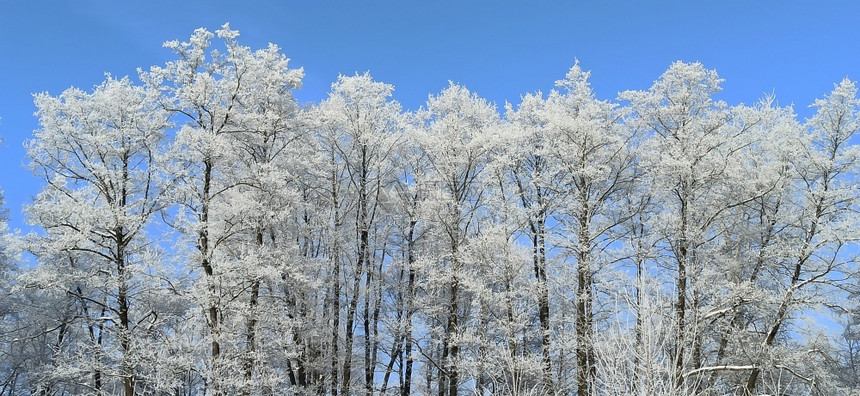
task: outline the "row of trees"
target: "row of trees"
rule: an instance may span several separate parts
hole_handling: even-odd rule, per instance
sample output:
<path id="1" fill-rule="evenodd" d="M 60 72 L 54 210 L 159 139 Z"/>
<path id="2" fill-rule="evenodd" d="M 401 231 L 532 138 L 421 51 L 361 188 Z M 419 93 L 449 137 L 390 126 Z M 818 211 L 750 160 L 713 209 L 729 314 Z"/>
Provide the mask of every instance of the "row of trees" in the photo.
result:
<path id="1" fill-rule="evenodd" d="M 70 88 L 58 96 L 36 95 L 40 128 L 25 146 L 44 188 L 27 209 L 29 221 L 43 230 L 37 234 L 1 240 L 0 394 L 245 394 L 519 394 L 845 394 L 860 389 L 860 318 L 857 262 L 859 101 L 855 84 L 846 79 L 813 105 L 817 113 L 804 122 L 769 97 L 751 106 L 731 106 L 715 99 L 722 79 L 699 63 L 674 63 L 648 90 L 622 92 L 617 102 L 597 100 L 588 83 L 589 74 L 576 63 L 550 94 L 527 94 L 501 117 L 494 104 L 453 83 L 416 111 L 405 111 L 391 98 L 393 87 L 363 74 L 338 77 L 325 101 L 302 108 L 291 94 L 301 86 L 302 70 L 291 69 L 277 46 L 254 51 L 237 43 L 238 33 L 226 25 L 214 34 L 199 28 L 188 42 L 167 42 L 177 59 L 140 73 L 139 82 L 111 77 L 90 92 Z M 35 264 L 16 268 L 13 259 L 21 249 L 34 255 Z"/>

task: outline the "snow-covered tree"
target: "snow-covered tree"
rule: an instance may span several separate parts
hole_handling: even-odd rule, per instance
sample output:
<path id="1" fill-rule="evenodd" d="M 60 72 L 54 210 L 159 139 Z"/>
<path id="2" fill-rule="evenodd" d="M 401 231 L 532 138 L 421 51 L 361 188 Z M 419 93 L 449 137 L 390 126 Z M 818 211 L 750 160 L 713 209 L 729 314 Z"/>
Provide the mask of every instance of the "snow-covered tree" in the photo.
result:
<path id="1" fill-rule="evenodd" d="M 539 291 L 538 304 L 545 386 L 550 387 L 551 370 L 549 353 L 551 333 L 547 276 L 547 258 L 548 220 L 558 224 L 555 244 L 562 256 L 569 256 L 577 269 L 571 271 L 576 280 L 573 285 L 561 282 L 556 290 L 561 297 L 570 292 L 574 298 L 561 300 L 559 309 L 569 309 L 564 305 L 573 305 L 576 363 L 572 365 L 578 394 L 589 394 L 594 388 L 596 364 L 593 337 L 595 316 L 594 309 L 595 274 L 611 262 L 607 249 L 624 235 L 615 229 L 636 213 L 640 205 L 630 204 L 633 184 L 637 176 L 633 149 L 635 132 L 619 123 L 622 114 L 614 104 L 596 99 L 588 82 L 589 72 L 583 71 L 577 62 L 570 70 L 566 77 L 556 83 L 560 90 L 553 90 L 545 101 L 538 95 L 525 96 L 517 112 L 509 105 L 508 117 L 518 128 L 510 148 L 512 183 L 525 214 L 526 233 L 532 243 L 534 274 Z M 572 385 L 558 383 L 560 390 Z"/>
<path id="2" fill-rule="evenodd" d="M 676 290 L 672 320 L 675 325 L 675 341 L 671 355 L 673 377 L 678 389 L 691 389 L 685 373 L 702 365 L 703 339 L 701 311 L 711 302 L 709 294 L 714 289 L 706 284 L 706 276 L 716 270 L 724 258 L 719 256 L 723 224 L 733 208 L 748 203 L 761 192 L 744 188 L 742 152 L 754 137 L 748 133 L 746 124 L 733 122 L 732 113 L 726 104 L 713 98 L 720 90 L 721 80 L 713 70 L 707 70 L 699 63 L 688 64 L 676 62 L 646 91 L 629 91 L 621 94 L 621 99 L 629 101 L 634 115 L 627 123 L 652 135 L 643 145 L 640 161 L 646 172 L 646 182 L 651 190 L 649 199 L 660 209 L 651 219 L 654 223 L 650 228 L 660 236 L 662 252 L 656 260 L 673 275 L 672 287 Z"/>
<path id="3" fill-rule="evenodd" d="M 195 271 L 202 270 L 196 296 L 206 312 L 204 319 L 208 348 L 205 369 L 201 372 L 206 386 L 214 394 L 238 392 L 245 394 L 261 387 L 280 386 L 283 379 L 258 363 L 269 360 L 281 362 L 268 354 L 269 347 L 260 342 L 260 325 L 260 317 L 279 317 L 265 313 L 276 307 L 261 306 L 260 299 L 288 300 L 294 296 L 282 296 L 284 283 L 290 288 L 303 277 L 301 267 L 289 262 L 294 235 L 280 233 L 288 228 L 281 225 L 292 216 L 296 173 L 290 168 L 301 162 L 299 146 L 303 143 L 298 106 L 290 91 L 300 87 L 303 71 L 288 68 L 288 60 L 275 45 L 254 51 L 237 43 L 238 32 L 225 25 L 215 33 L 223 42 L 224 50 L 212 49 L 213 34 L 204 29 L 197 29 L 188 42 L 169 41 L 164 46 L 177 53 L 178 59 L 144 73 L 143 77 L 153 89 L 161 89 L 161 105 L 180 125 L 173 142 L 171 174 L 179 181 L 172 195 L 180 207 L 170 223 L 191 243 L 177 245 L 177 250 L 187 251 L 189 266 Z M 290 332 L 288 327 L 276 329 L 279 339 Z M 265 290 L 278 296 L 262 297 Z"/>
<path id="4" fill-rule="evenodd" d="M 0 394 L 14 394 L 23 382 L 21 378 L 27 376 L 26 356 L 20 343 L 14 340 L 21 334 L 16 330 L 26 327 L 23 323 L 22 316 L 27 314 L 26 309 L 21 302 L 21 296 L 13 291 L 14 281 L 14 268 L 15 264 L 12 238 L 8 228 L 8 212 L 2 190 L 0 190 L 0 363 Z"/>
<path id="5" fill-rule="evenodd" d="M 72 311 L 56 319 L 57 342 L 51 375 L 60 377 L 67 389 L 98 393 L 108 392 L 132 395 L 144 384 L 137 384 L 147 372 L 146 351 L 158 337 L 162 324 L 170 315 L 158 301 L 166 285 L 160 281 L 161 261 L 146 232 L 156 213 L 166 206 L 165 194 L 171 183 L 161 175 L 161 147 L 168 124 L 166 115 L 156 103 L 158 92 L 132 84 L 128 78 L 120 79 L 109 78 L 90 93 L 72 88 L 55 97 L 44 93 L 36 96 L 40 128 L 26 145 L 34 172 L 43 179 L 44 187 L 27 211 L 31 223 L 43 227 L 45 234 L 32 238 L 29 249 L 37 258 L 38 266 L 26 280 L 49 295 L 62 295 Z"/>
<path id="6" fill-rule="evenodd" d="M 641 210 L 641 198 L 632 197 L 638 176 L 634 151 L 636 130 L 618 123 L 623 113 L 614 104 L 596 99 L 588 82 L 590 73 L 582 70 L 577 63 L 570 70 L 566 78 L 556 83 L 564 92 L 553 91 L 547 100 L 546 115 L 554 162 L 563 176 L 555 189 L 566 192 L 564 204 L 558 209 L 565 236 L 561 237 L 560 245 L 576 262 L 575 310 L 577 395 L 585 395 L 594 392 L 596 363 L 593 338 L 599 313 L 595 296 L 601 269 L 606 270 L 613 261 L 612 246 L 625 236 L 620 226 Z"/>
<path id="7" fill-rule="evenodd" d="M 782 389 L 772 389 L 770 378 L 788 373 L 799 383 L 791 388 L 814 393 L 833 393 L 831 374 L 817 369 L 831 359 L 823 348 L 816 345 L 815 340 L 802 337 L 785 340 L 786 333 L 801 312 L 823 306 L 839 308 L 847 296 L 839 291 L 856 271 L 856 258 L 857 226 L 858 195 L 857 176 L 860 151 L 855 141 L 860 125 L 860 102 L 854 82 L 845 78 L 829 95 L 815 101 L 812 106 L 818 110 L 806 123 L 807 134 L 787 153 L 796 182 L 786 203 L 786 223 L 777 246 L 780 252 L 776 259 L 770 291 L 776 297 L 767 300 L 761 323 L 762 337 L 747 347 L 752 368 L 746 380 L 745 392 L 752 393 L 760 389 L 760 384 L 769 391 L 786 391 Z M 797 332 L 802 334 L 812 331 L 811 338 L 816 331 L 794 323 Z M 792 345 L 804 345 L 802 352 L 792 352 Z M 820 311 L 816 315 L 828 314 Z"/>
<path id="8" fill-rule="evenodd" d="M 465 88 L 453 83 L 439 94 L 429 98 L 424 111 L 419 114 L 422 127 L 417 133 L 419 147 L 426 156 L 429 176 L 433 182 L 433 193 L 438 195 L 426 203 L 433 206 L 428 222 L 434 223 L 437 248 L 431 253 L 433 263 L 428 276 L 432 278 L 428 297 L 437 308 L 427 312 L 433 342 L 427 346 L 435 350 L 431 364 L 438 369 L 438 393 L 455 396 L 464 380 L 460 375 L 463 369 L 461 351 L 468 346 L 464 337 L 471 318 L 470 293 L 462 288 L 476 267 L 465 261 L 464 253 L 466 245 L 480 233 L 486 183 L 482 179 L 482 173 L 489 160 L 491 138 L 498 123 L 498 114 L 494 106 Z"/>
<path id="9" fill-rule="evenodd" d="M 397 372 L 400 395 L 411 395 L 415 389 L 416 357 L 420 356 L 419 342 L 423 335 L 416 317 L 422 311 L 419 303 L 419 294 L 426 281 L 427 272 L 422 270 L 421 258 L 427 257 L 434 248 L 429 242 L 431 224 L 426 221 L 429 216 L 427 209 L 432 210 L 432 205 L 426 205 L 432 194 L 432 180 L 428 174 L 430 170 L 427 157 L 418 144 L 414 125 L 407 124 L 392 159 L 397 175 L 387 192 L 392 231 L 391 239 L 393 264 L 389 291 L 393 318 L 385 324 L 392 330 L 392 345 L 380 392 L 384 394 L 390 386 L 389 382 L 393 369 Z"/>
<path id="10" fill-rule="evenodd" d="M 332 255 L 331 292 L 332 347 L 345 353 L 339 375 L 334 360 L 331 375 L 333 394 L 338 387 L 342 393 L 349 394 L 352 385 L 353 349 L 355 338 L 356 320 L 361 313 L 363 341 L 363 390 L 369 396 L 374 390 L 379 344 L 379 320 L 382 308 L 383 276 L 387 253 L 385 247 L 389 239 L 385 193 L 397 177 L 392 162 L 400 140 L 403 123 L 400 104 L 390 99 L 394 86 L 373 80 L 369 73 L 360 75 L 339 77 L 332 87 L 329 97 L 321 103 L 314 113 L 320 126 L 320 139 L 330 163 L 331 204 L 336 207 L 333 234 L 341 240 L 331 242 L 337 245 L 336 253 Z M 340 333 L 341 298 L 345 304 L 344 336 L 341 349 Z M 347 281 L 346 288 L 340 285 L 342 275 Z M 342 262 L 347 264 L 347 268 L 341 268 Z"/>

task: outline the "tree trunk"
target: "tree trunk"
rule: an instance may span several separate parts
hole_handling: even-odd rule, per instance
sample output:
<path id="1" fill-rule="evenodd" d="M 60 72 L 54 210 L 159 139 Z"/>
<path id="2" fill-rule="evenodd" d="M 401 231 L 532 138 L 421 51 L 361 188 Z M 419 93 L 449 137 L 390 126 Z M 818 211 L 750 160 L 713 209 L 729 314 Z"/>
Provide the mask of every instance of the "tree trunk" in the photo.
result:
<path id="1" fill-rule="evenodd" d="M 594 354 L 592 338 L 593 327 L 592 308 L 592 296 L 593 280 L 592 276 L 590 246 L 591 241 L 590 232 L 590 210 L 585 192 L 584 182 L 579 187 L 579 196 L 580 212 L 578 216 L 579 231 L 577 237 L 578 241 L 577 254 L 577 297 L 575 325 L 577 337 L 576 352 L 577 396 L 586 396 L 590 394 L 596 373 L 594 363 Z"/>
<path id="2" fill-rule="evenodd" d="M 340 278 L 340 254 L 339 233 L 341 228 L 340 207 L 336 171 L 332 170 L 331 178 L 332 198 L 332 203 L 334 210 L 334 214 L 332 260 L 331 290 L 330 291 L 332 324 L 331 341 L 332 354 L 330 358 L 330 388 L 331 396 L 337 396 L 338 392 L 339 378 L 338 374 L 339 352 L 340 308 L 341 289 Z"/>
<path id="3" fill-rule="evenodd" d="M 643 270 L 644 260 L 637 256 L 636 261 L 636 285 L 635 290 L 636 312 L 635 344 L 633 381 L 631 386 L 633 394 L 637 394 L 640 387 L 640 382 L 644 379 L 647 381 L 643 366 L 643 362 L 646 357 L 644 353 L 643 332 L 644 321 L 643 320 L 643 301 L 642 297 L 644 284 L 644 275 Z M 650 391 L 646 386 L 645 390 L 646 394 Z"/>
<path id="4" fill-rule="evenodd" d="M 125 236 L 121 229 L 116 229 L 115 234 L 118 244 L 116 264 L 117 268 L 118 286 L 117 300 L 120 329 L 120 345 L 123 353 L 122 362 L 122 373 L 124 393 L 127 396 L 134 396 L 135 379 L 129 356 L 130 352 L 131 342 L 130 336 L 131 327 L 129 315 L 129 304 L 128 289 L 124 248 L 123 243 Z"/>
<path id="5" fill-rule="evenodd" d="M 681 224 L 680 237 L 677 242 L 677 247 L 676 259 L 678 268 L 677 279 L 677 294 L 675 307 L 676 315 L 676 337 L 675 360 L 675 388 L 680 389 L 683 385 L 684 358 L 686 339 L 686 309 L 688 249 L 687 230 L 688 232 L 686 190 L 681 192 Z"/>
<path id="6" fill-rule="evenodd" d="M 411 394 L 411 390 L 414 360 L 412 355 L 413 341 L 413 333 L 412 318 L 415 310 L 414 305 L 416 273 L 414 267 L 414 233 L 417 221 L 411 220 L 407 241 L 407 254 L 408 276 L 406 312 L 406 321 L 404 353 L 406 357 L 406 364 L 402 391 L 400 396 L 407 396 Z"/>
<path id="7" fill-rule="evenodd" d="M 343 372 L 342 395 L 350 395 L 350 390 L 352 363 L 352 350 L 354 339 L 354 332 L 355 318 L 360 291 L 360 284 L 363 268 L 358 266 L 354 275 L 352 293 L 347 311 L 345 335 Z"/>
<path id="8" fill-rule="evenodd" d="M 256 360 L 257 328 L 257 309 L 261 283 L 259 279 L 253 279 L 250 292 L 248 311 L 249 317 L 246 326 L 246 354 L 243 364 L 243 377 L 244 381 L 242 395 L 246 396 L 251 394 L 251 383 Z M 263 246 L 263 234 L 261 230 L 256 231 L 256 238 L 257 248 L 262 250 Z"/>
<path id="9" fill-rule="evenodd" d="M 202 207 L 199 215 L 200 229 L 198 236 L 197 247 L 201 255 L 201 266 L 204 270 L 207 289 L 207 326 L 211 337 L 210 350 L 212 370 L 211 378 L 207 378 L 211 383 L 213 395 L 220 396 L 222 392 L 220 384 L 220 313 L 218 308 L 216 283 L 214 277 L 214 270 L 211 260 L 211 248 L 209 244 L 209 219 L 213 165 L 210 159 L 203 160 L 204 166 L 202 192 Z"/>
<path id="10" fill-rule="evenodd" d="M 447 374 L 447 387 L 449 396 L 456 396 L 458 392 L 459 377 L 457 360 L 459 353 L 459 349 L 458 340 L 453 339 L 458 331 L 458 303 L 459 281 L 456 275 L 452 273 L 452 280 L 450 286 L 450 294 L 448 318 L 448 324 L 446 328 L 445 345 L 446 349 L 443 356 L 443 361 L 447 362 L 446 368 Z"/>
<path id="11" fill-rule="evenodd" d="M 379 345 L 378 341 L 379 337 L 379 320 L 381 312 L 382 294 L 382 288 L 378 285 L 373 288 L 374 300 L 372 319 L 370 328 L 371 332 L 371 339 L 373 346 L 371 353 L 369 365 L 371 368 L 371 373 L 370 382 L 373 383 L 373 377 L 378 360 L 378 355 Z M 384 246 L 382 250 L 383 252 L 377 270 L 377 279 L 382 279 L 382 270 L 385 260 Z"/>
<path id="12" fill-rule="evenodd" d="M 547 277 L 546 273 L 547 269 L 545 243 L 545 229 L 544 216 L 542 213 L 533 227 L 533 255 L 535 275 L 538 285 L 538 313 L 541 336 L 542 381 L 542 386 L 544 391 L 549 392 L 553 389 L 552 378 L 552 369 L 550 357 L 551 338 L 550 325 L 550 314 Z"/>

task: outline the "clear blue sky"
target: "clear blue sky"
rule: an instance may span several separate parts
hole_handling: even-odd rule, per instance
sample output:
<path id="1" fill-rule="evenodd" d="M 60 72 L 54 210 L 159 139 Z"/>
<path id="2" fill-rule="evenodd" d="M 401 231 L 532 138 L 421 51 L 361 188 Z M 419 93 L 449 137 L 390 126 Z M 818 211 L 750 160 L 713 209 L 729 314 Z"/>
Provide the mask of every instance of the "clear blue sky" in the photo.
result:
<path id="1" fill-rule="evenodd" d="M 721 98 L 732 104 L 755 102 L 763 93 L 774 91 L 781 104 L 795 103 L 799 115 L 809 116 L 808 104 L 828 91 L 844 77 L 860 78 L 860 2 L 852 1 L 539 1 L 220 1 L 93 1 L 0 0 L 0 137 L 0 186 L 5 192 L 13 227 L 24 227 L 21 209 L 39 190 L 41 182 L 30 174 L 22 145 L 37 127 L 31 94 L 46 91 L 54 95 L 71 86 L 89 89 L 103 80 L 105 71 L 117 76 L 134 75 L 136 68 L 165 63 L 173 55 L 160 44 L 169 39 L 187 40 L 194 28 L 216 29 L 225 22 L 241 32 L 240 43 L 258 49 L 270 42 L 280 45 L 294 67 L 305 67 L 304 88 L 296 95 L 303 101 L 321 100 L 338 74 L 369 70 L 376 79 L 395 85 L 395 98 L 412 110 L 422 104 L 429 93 L 436 93 L 453 79 L 501 106 L 506 101 L 517 102 L 521 94 L 538 90 L 548 91 L 578 57 L 583 67 L 592 70 L 592 83 L 599 97 L 611 100 L 624 89 L 645 89 L 675 60 L 700 61 L 727 80 Z"/>

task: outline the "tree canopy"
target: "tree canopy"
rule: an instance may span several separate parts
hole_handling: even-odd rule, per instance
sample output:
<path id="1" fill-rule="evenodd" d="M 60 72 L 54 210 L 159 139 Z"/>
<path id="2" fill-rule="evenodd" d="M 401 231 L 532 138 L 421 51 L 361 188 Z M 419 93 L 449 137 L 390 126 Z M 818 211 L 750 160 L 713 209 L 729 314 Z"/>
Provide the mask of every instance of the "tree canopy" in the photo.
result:
<path id="1" fill-rule="evenodd" d="M 416 110 L 406 110 L 392 98 L 393 86 L 373 79 L 369 72 L 339 77 L 321 102 L 301 105 L 294 96 L 304 77 L 275 44 L 256 50 L 240 45 L 238 32 L 225 25 L 215 33 L 198 28 L 187 42 L 168 41 L 175 60 L 141 71 L 137 79 L 109 77 L 89 91 L 76 88 L 35 96 L 39 126 L 25 146 L 42 189 L 25 211 L 39 233 L 12 235 L 0 210 L 0 395 L 122 394 L 127 395 L 408 394 L 565 394 L 590 395 L 855 394 L 860 388 L 860 273 L 857 260 L 860 103 L 855 82 L 845 79 L 811 105 L 817 113 L 805 121 L 769 96 L 752 105 L 732 105 L 716 99 L 723 79 L 700 63 L 675 62 L 647 90 L 622 92 L 616 100 L 598 100 L 589 83 L 590 74 L 577 61 L 549 93 L 533 92 L 500 109 L 460 84 L 451 83 Z M 34 256 L 33 265 L 19 265 L 18 251 Z"/>

